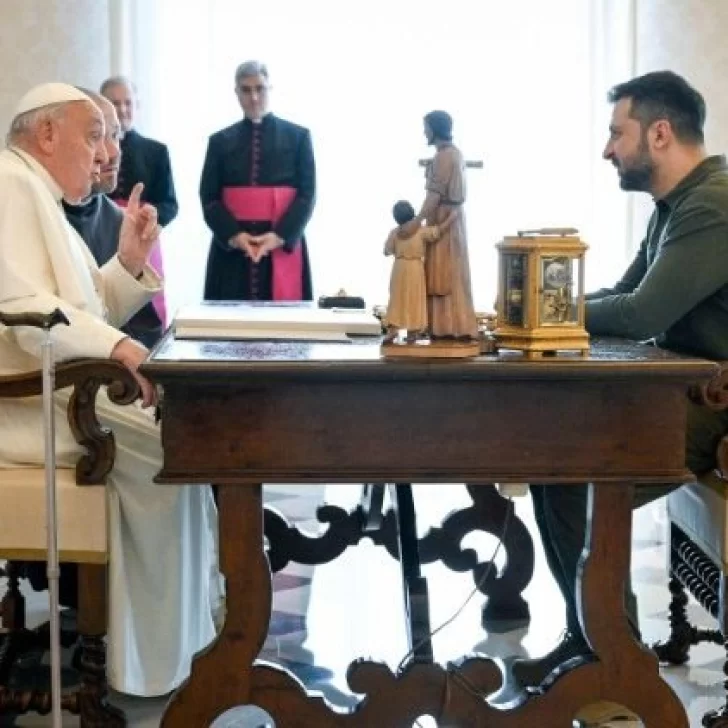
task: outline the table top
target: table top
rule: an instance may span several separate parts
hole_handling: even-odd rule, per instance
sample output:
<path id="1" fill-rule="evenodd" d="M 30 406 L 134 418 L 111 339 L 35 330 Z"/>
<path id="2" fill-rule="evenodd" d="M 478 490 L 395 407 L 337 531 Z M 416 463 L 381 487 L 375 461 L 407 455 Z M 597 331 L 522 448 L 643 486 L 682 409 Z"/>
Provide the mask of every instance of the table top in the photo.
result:
<path id="1" fill-rule="evenodd" d="M 335 342 L 196 340 L 177 340 L 171 330 L 155 348 L 141 370 L 149 377 L 163 381 L 196 374 L 214 378 L 226 378 L 232 375 L 281 379 L 408 379 L 487 379 L 508 378 L 543 379 L 600 378 L 604 376 L 649 377 L 655 376 L 703 379 L 717 373 L 717 365 L 706 360 L 677 354 L 651 345 L 618 339 L 593 339 L 587 358 L 576 352 L 561 352 L 554 356 L 528 361 L 521 352 L 511 351 L 465 359 L 383 359 L 380 353 L 380 337 L 358 337 L 347 343 Z"/>

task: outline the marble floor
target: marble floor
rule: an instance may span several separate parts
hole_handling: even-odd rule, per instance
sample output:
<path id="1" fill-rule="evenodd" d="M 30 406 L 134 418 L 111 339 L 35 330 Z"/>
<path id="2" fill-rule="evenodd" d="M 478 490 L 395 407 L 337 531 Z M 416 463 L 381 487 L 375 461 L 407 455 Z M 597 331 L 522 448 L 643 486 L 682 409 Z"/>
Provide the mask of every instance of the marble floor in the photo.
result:
<path id="1" fill-rule="evenodd" d="M 407 653 L 398 565 L 384 550 L 365 541 L 333 563 L 314 568 L 293 564 L 274 577 L 273 619 L 262 657 L 287 666 L 313 689 L 321 691 L 332 704 L 353 705 L 357 699 L 348 688 L 344 675 L 349 662 L 358 655 L 372 657 L 396 667 Z M 473 596 L 454 620 L 436 634 L 433 640 L 436 660 L 446 661 L 474 651 L 506 658 L 543 655 L 557 643 L 564 627 L 560 596 L 550 578 L 535 533 L 529 497 L 516 498 L 516 510 L 534 534 L 537 550 L 536 574 L 524 595 L 531 606 L 532 618 L 529 628 L 487 635 L 479 625 L 483 596 Z M 667 635 L 666 524 L 663 505 L 656 504 L 635 513 L 633 575 L 640 606 L 641 628 L 648 644 Z M 703 645 L 693 649 L 691 660 L 685 667 L 664 669 L 663 674 L 688 709 L 691 727 L 699 728 L 703 713 L 721 705 L 723 652 L 719 646 Z M 329 486 L 267 486 L 266 500 L 302 527 L 316 530 L 315 509 L 322 501 L 352 506 L 358 498 L 358 487 L 343 485 Z M 474 589 L 471 575 L 452 573 L 438 563 L 423 567 L 430 586 L 432 628 L 449 620 L 460 609 Z M 449 511 L 469 503 L 463 487 L 422 485 L 414 487 L 420 530 L 439 522 Z M 111 701 L 124 709 L 133 728 L 157 727 L 166 699 L 134 699 L 114 693 Z M 229 722 L 217 721 L 213 728 L 266 728 L 275 724 L 254 707 Z M 470 534 L 463 545 L 477 549 L 482 561 L 491 558 L 497 540 L 485 534 Z M 46 594 L 29 594 L 30 621 L 37 622 L 46 619 Z M 9 725 L 28 727 L 51 726 L 50 718 L 28 715 Z M 690 604 L 691 619 L 700 626 L 715 626 L 698 605 Z M 429 717 L 418 721 L 420 728 L 434 728 L 435 724 Z M 78 726 L 78 719 L 65 715 L 63 727 Z M 627 724 L 614 722 L 603 727 L 621 728 Z"/>

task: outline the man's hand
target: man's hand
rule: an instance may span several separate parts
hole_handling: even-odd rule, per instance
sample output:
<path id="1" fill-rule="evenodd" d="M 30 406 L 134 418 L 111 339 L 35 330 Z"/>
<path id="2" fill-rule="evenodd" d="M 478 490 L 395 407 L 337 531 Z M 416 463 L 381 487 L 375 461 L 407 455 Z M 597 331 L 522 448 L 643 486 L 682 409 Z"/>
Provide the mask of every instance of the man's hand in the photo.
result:
<path id="1" fill-rule="evenodd" d="M 119 237 L 118 258 L 125 269 L 136 278 L 142 273 L 154 245 L 158 240 L 161 228 L 158 224 L 156 208 L 147 203 L 142 203 L 140 199 L 144 187 L 143 183 L 137 183 L 132 191 L 125 209 Z"/>
<path id="2" fill-rule="evenodd" d="M 257 245 L 254 241 L 253 236 L 246 232 L 240 232 L 230 239 L 229 243 L 231 247 L 241 250 L 247 257 L 256 262 L 257 249 Z"/>
<path id="3" fill-rule="evenodd" d="M 282 238 L 281 238 L 273 232 L 269 232 L 251 239 L 256 244 L 256 256 L 252 258 L 254 263 L 258 263 L 261 259 L 267 255 L 273 250 L 283 246 L 284 242 Z"/>
<path id="4" fill-rule="evenodd" d="M 142 407 L 146 408 L 156 404 L 158 399 L 156 389 L 152 383 L 138 372 L 138 368 L 146 359 L 149 352 L 147 348 L 138 342 L 128 337 L 119 341 L 111 352 L 110 358 L 119 362 L 127 368 L 128 368 L 140 385 L 142 397 Z"/>

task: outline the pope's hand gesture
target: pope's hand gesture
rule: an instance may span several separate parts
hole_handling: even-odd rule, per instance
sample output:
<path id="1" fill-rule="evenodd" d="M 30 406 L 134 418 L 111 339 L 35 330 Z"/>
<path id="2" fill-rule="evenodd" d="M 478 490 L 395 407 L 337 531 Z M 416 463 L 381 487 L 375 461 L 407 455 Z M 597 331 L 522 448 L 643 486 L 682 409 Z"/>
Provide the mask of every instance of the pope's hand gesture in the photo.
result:
<path id="1" fill-rule="evenodd" d="M 150 204 L 141 202 L 141 194 L 145 186 L 140 182 L 134 186 L 125 209 L 119 237 L 118 256 L 121 263 L 128 272 L 135 277 L 139 277 L 143 271 L 153 247 L 158 239 L 161 229 L 158 224 L 157 209 Z"/>

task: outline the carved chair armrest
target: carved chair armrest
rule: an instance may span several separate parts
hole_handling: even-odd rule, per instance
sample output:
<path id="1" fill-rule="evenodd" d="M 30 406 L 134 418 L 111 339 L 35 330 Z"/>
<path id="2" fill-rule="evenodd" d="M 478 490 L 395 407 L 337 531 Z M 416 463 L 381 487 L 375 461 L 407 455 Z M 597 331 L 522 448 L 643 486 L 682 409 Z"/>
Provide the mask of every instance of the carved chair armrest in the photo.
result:
<path id="1" fill-rule="evenodd" d="M 720 366 L 718 373 L 705 383 L 693 385 L 689 392 L 690 399 L 697 404 L 705 406 L 715 411 L 720 411 L 728 408 L 728 362 L 717 362 Z"/>
<path id="2" fill-rule="evenodd" d="M 697 404 L 707 407 L 714 411 L 722 411 L 728 408 L 728 362 L 719 362 L 720 368 L 716 375 L 705 383 L 691 387 L 689 394 L 691 400 Z M 722 479 L 728 481 L 728 434 L 719 441 L 716 452 L 717 468 L 716 474 Z"/>
<path id="3" fill-rule="evenodd" d="M 716 451 L 716 460 L 717 464 L 715 473 L 721 480 L 726 482 L 726 486 L 728 486 L 728 434 L 719 441 Z"/>
<path id="4" fill-rule="evenodd" d="M 119 363 L 111 360 L 91 359 L 81 359 L 56 365 L 54 389 L 74 388 L 68 406 L 68 421 L 76 441 L 87 451 L 76 464 L 76 481 L 80 485 L 103 484 L 114 463 L 115 453 L 115 441 L 112 431 L 99 423 L 95 412 L 96 398 L 100 388 L 106 385 L 108 398 L 114 403 L 120 405 L 130 404 L 140 396 L 140 389 L 136 380 L 128 369 Z M 42 394 L 42 374 L 40 370 L 26 373 L 0 377 L 0 398 L 10 398 L 25 397 Z"/>

